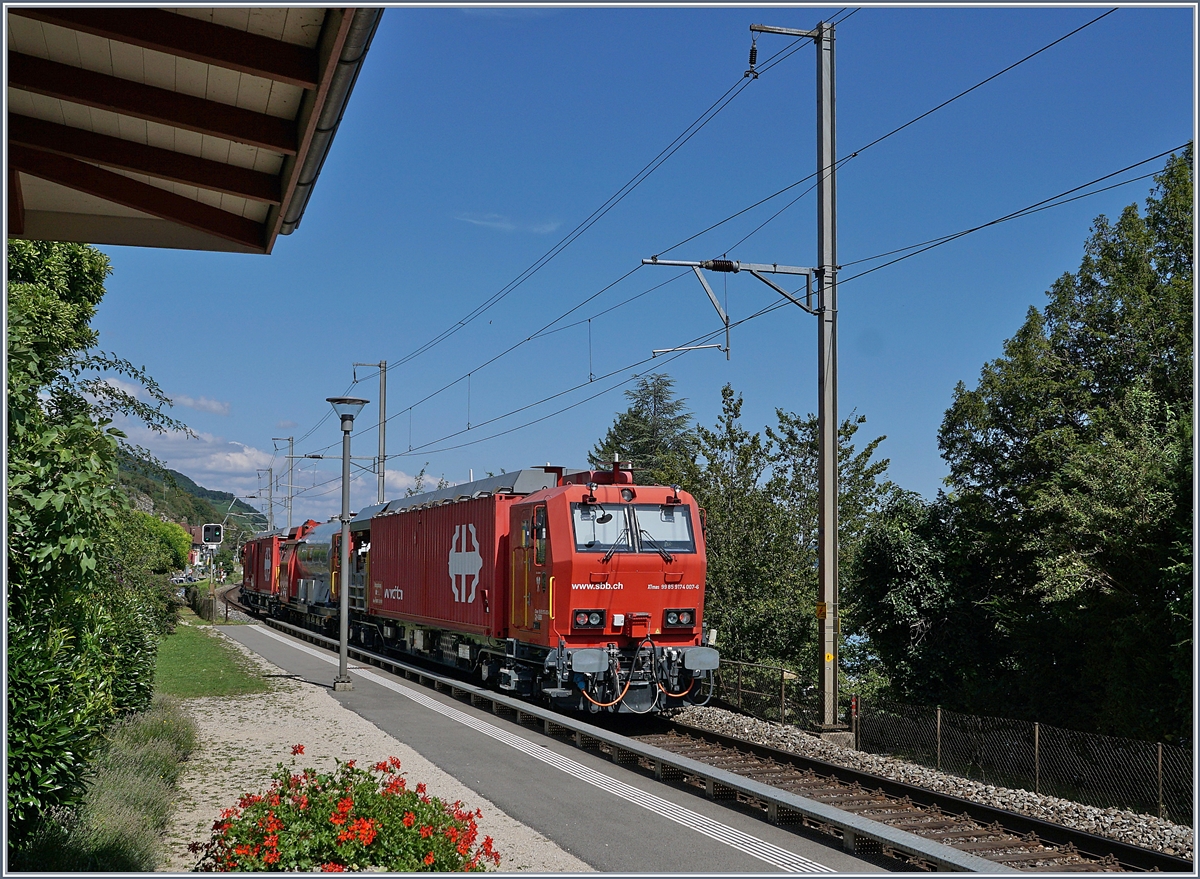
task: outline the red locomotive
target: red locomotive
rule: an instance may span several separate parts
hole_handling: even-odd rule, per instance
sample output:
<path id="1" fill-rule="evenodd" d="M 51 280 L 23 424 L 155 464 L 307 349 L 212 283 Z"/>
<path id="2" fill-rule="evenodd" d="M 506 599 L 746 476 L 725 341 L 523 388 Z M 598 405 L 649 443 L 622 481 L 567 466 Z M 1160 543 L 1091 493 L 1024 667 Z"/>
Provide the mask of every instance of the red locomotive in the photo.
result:
<path id="1" fill-rule="evenodd" d="M 348 596 L 351 640 L 365 648 L 418 655 L 469 670 L 500 689 L 567 709 L 648 712 L 706 698 L 719 654 L 705 643 L 702 621 L 706 565 L 701 512 L 690 495 L 672 487 L 635 484 L 632 472 L 615 463 L 610 471 L 570 471 L 555 467 L 519 471 L 363 509 L 352 521 Z M 336 631 L 339 593 L 340 522 L 308 522 L 287 533 L 264 534 L 243 547 L 243 602 L 273 615 Z"/>

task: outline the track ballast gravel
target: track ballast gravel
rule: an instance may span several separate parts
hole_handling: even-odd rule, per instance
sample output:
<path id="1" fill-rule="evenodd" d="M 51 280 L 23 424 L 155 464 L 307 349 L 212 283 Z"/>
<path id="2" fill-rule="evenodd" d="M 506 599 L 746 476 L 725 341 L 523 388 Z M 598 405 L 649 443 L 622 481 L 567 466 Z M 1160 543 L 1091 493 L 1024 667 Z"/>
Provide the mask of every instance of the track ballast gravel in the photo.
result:
<path id="1" fill-rule="evenodd" d="M 1156 817 L 1113 808 L 1097 808 L 1050 796 L 994 786 L 948 774 L 888 756 L 861 752 L 808 734 L 794 727 L 777 724 L 718 708 L 692 706 L 673 712 L 672 719 L 680 723 L 805 756 L 994 807 L 1049 821 L 1142 847 L 1194 860 L 1195 833 L 1192 828 L 1174 824 Z"/>

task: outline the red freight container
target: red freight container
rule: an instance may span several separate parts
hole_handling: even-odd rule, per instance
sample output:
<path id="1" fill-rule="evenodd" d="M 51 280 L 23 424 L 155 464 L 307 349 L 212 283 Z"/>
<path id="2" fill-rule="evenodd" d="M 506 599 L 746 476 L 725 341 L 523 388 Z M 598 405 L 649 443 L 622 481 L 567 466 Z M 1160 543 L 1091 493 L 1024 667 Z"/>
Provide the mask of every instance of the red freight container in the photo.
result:
<path id="1" fill-rule="evenodd" d="M 277 532 L 251 540 L 242 547 L 241 554 L 243 569 L 243 578 L 241 592 L 241 601 L 250 607 L 261 610 L 270 610 L 278 589 L 276 577 L 280 551 L 281 535 Z"/>
<path id="2" fill-rule="evenodd" d="M 503 611 L 507 595 L 508 509 L 519 498 L 509 495 L 494 495 L 380 516 L 371 521 L 370 581 L 370 615 L 491 637 L 505 637 Z"/>

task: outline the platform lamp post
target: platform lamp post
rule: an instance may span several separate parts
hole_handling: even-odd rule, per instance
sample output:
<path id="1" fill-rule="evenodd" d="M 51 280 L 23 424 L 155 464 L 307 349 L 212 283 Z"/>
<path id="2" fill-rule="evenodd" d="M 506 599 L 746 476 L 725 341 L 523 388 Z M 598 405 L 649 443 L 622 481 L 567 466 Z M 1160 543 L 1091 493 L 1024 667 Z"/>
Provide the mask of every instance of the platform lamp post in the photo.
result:
<path id="1" fill-rule="evenodd" d="M 349 606 L 348 597 L 350 498 L 350 435 L 355 417 L 369 401 L 361 398 L 345 397 L 332 397 L 327 399 L 340 419 L 343 433 L 341 527 L 339 598 L 339 670 L 334 682 L 334 691 L 344 691 L 353 689 L 348 673 L 348 616 Z"/>

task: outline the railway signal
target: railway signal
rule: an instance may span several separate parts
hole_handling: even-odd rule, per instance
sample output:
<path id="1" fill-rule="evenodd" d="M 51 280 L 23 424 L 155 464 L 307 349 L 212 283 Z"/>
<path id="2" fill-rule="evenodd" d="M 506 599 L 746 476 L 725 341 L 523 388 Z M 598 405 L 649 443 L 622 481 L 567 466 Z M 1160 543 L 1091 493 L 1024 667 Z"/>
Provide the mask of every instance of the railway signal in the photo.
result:
<path id="1" fill-rule="evenodd" d="M 217 546 L 221 544 L 223 540 L 223 528 L 222 524 L 204 524 L 202 531 L 202 542 L 207 545 Z"/>

